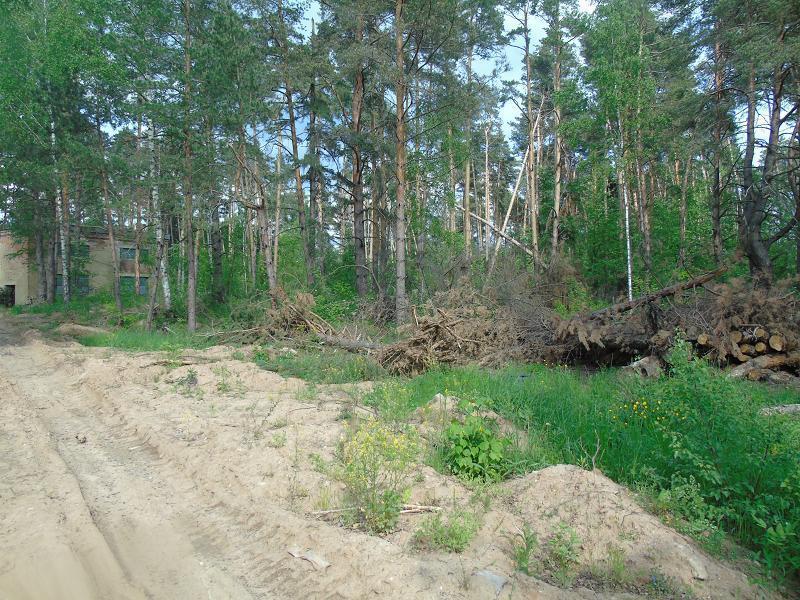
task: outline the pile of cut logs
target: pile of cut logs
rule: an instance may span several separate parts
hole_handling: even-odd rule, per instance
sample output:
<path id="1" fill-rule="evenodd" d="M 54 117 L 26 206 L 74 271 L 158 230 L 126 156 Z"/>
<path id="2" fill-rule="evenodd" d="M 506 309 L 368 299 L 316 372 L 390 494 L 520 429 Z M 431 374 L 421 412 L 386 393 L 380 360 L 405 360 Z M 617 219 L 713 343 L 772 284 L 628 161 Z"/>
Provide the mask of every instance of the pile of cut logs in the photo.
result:
<path id="1" fill-rule="evenodd" d="M 740 362 L 744 363 L 757 356 L 773 353 L 783 353 L 788 350 L 786 336 L 780 332 L 771 332 L 758 325 L 746 325 L 729 332 L 729 337 L 732 344 L 732 354 Z M 702 333 L 697 336 L 696 342 L 699 347 L 714 347 L 712 336 L 706 333 Z"/>
<path id="2" fill-rule="evenodd" d="M 736 378 L 745 378 L 756 381 L 767 381 L 787 384 L 800 382 L 792 373 L 800 371 L 800 353 L 781 331 L 774 330 L 756 324 L 741 326 L 737 329 L 728 332 L 729 346 L 729 356 L 740 363 L 731 370 L 730 375 Z M 702 332 L 695 340 L 698 347 L 710 349 L 721 347 L 720 340 Z"/>

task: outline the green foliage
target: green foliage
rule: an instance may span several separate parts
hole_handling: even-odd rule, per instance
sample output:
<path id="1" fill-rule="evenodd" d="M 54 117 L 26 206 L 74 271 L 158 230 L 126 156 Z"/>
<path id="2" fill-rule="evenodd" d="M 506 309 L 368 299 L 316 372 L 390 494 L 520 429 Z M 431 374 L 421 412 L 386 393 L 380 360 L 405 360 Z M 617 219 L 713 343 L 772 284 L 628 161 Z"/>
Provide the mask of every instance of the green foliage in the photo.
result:
<path id="1" fill-rule="evenodd" d="M 425 518 L 414 533 L 413 542 L 416 548 L 428 550 L 440 550 L 458 553 L 463 552 L 468 546 L 477 533 L 480 526 L 480 520 L 475 513 L 464 510 L 455 510 L 444 519 L 441 512 L 437 512 Z"/>
<path id="2" fill-rule="evenodd" d="M 79 337 L 79 342 L 86 346 L 109 347 L 132 351 L 161 351 L 174 352 L 190 348 L 194 349 L 205 348 L 211 345 L 209 338 L 183 332 L 164 333 L 160 332 L 150 332 L 134 329 L 121 329 L 107 334 L 94 334 Z"/>
<path id="3" fill-rule="evenodd" d="M 533 562 L 535 553 L 538 551 L 539 545 L 538 537 L 528 523 L 524 523 L 522 528 L 512 539 L 512 550 L 515 566 L 517 570 L 532 577 L 536 572 L 535 566 Z"/>
<path id="4" fill-rule="evenodd" d="M 612 479 L 635 488 L 649 490 L 656 510 L 681 530 L 693 535 L 713 549 L 719 545 L 721 530 L 755 551 L 760 561 L 777 577 L 792 573 L 798 557 L 797 528 L 800 518 L 800 429 L 785 417 L 763 417 L 758 411 L 765 405 L 794 403 L 797 397 L 791 392 L 729 378 L 701 360 L 692 358 L 687 344 L 679 343 L 671 355 L 669 375 L 653 381 L 619 376 L 613 370 L 584 375 L 565 368 L 549 368 L 538 365 L 487 371 L 472 367 L 432 370 L 417 378 L 391 383 L 407 391 L 396 393 L 407 411 L 427 403 L 434 394 L 443 390 L 460 398 L 482 398 L 483 404 L 529 432 L 529 443 L 513 466 L 514 471 L 558 463 L 569 463 L 591 468 L 596 445 L 601 444 L 596 466 Z"/>
<path id="5" fill-rule="evenodd" d="M 398 422 L 403 420 L 416 408 L 418 399 L 402 380 L 388 380 L 377 385 L 369 392 L 365 396 L 363 400 L 365 405 L 374 407 L 383 420 Z"/>
<path id="6" fill-rule="evenodd" d="M 253 360 L 263 368 L 287 376 L 300 378 L 310 382 L 336 384 L 379 380 L 387 377 L 386 371 L 370 357 L 330 348 L 302 349 L 292 352 L 282 352 L 267 348 L 254 351 Z"/>
<path id="7" fill-rule="evenodd" d="M 450 424 L 444 433 L 443 440 L 444 461 L 451 473 L 468 480 L 479 479 L 485 481 L 499 480 L 505 477 L 510 470 L 507 449 L 511 442 L 497 433 L 496 428 L 491 422 L 474 415 L 468 415 L 462 423 L 456 421 Z"/>
<path id="8" fill-rule="evenodd" d="M 575 568 L 579 559 L 578 550 L 580 540 L 575 531 L 561 522 L 555 532 L 546 543 L 544 565 L 553 575 L 558 583 L 564 587 L 570 586 L 575 579 Z"/>
<path id="9" fill-rule="evenodd" d="M 346 437 L 341 444 L 335 474 L 345 485 L 345 496 L 354 508 L 355 513 L 366 528 L 375 533 L 391 531 L 396 524 L 403 502 L 408 491 L 407 485 L 409 477 L 421 450 L 418 438 L 414 430 L 408 427 L 398 431 L 382 421 L 372 420 L 361 424 Z"/>

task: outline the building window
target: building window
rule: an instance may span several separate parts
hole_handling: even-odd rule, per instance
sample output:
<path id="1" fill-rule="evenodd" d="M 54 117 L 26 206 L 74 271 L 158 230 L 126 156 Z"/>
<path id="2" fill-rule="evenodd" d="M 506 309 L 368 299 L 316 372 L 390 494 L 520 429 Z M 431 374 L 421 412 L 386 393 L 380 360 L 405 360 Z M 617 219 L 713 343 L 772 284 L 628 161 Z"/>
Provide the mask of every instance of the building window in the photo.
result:
<path id="1" fill-rule="evenodd" d="M 135 260 L 136 252 L 135 248 L 131 247 L 121 247 L 119 252 L 119 256 L 120 260 L 131 260 L 129 261 Z"/>
<path id="2" fill-rule="evenodd" d="M 79 296 L 85 296 L 89 294 L 91 290 L 90 283 L 90 279 L 88 275 L 79 275 L 77 278 L 77 292 Z"/>
<path id="3" fill-rule="evenodd" d="M 125 293 L 130 294 L 134 293 L 135 285 L 135 278 L 132 276 L 120 276 L 120 291 L 125 294 Z"/>
<path id="4" fill-rule="evenodd" d="M 76 277 L 71 278 L 72 284 L 71 291 L 73 295 L 80 296 L 86 296 L 91 292 L 90 279 L 89 275 L 79 275 Z M 57 298 L 63 298 L 63 278 L 61 274 L 56 274 L 56 280 L 55 293 Z"/>
<path id="5" fill-rule="evenodd" d="M 135 289 L 135 277 L 131 276 L 120 276 L 120 291 L 124 294 L 133 294 Z M 148 277 L 140 277 L 138 294 L 143 296 L 148 294 Z"/>

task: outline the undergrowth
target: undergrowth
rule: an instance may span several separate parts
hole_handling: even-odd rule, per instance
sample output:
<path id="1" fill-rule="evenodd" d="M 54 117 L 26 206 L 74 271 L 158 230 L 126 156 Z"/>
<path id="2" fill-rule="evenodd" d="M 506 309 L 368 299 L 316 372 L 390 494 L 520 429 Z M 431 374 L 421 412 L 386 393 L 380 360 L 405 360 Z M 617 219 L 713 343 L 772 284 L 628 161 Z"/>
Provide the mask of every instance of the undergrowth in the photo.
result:
<path id="1" fill-rule="evenodd" d="M 392 380 L 379 385 L 364 400 L 378 406 L 388 398 L 394 399 L 393 410 L 406 415 L 444 389 L 463 400 L 479 402 L 528 431 L 529 443 L 521 460 L 527 465 L 566 463 L 601 469 L 607 476 L 634 489 L 646 491 L 678 529 L 697 538 L 713 551 L 723 533 L 749 548 L 772 576 L 779 579 L 795 575 L 800 567 L 800 428 L 787 417 L 764 417 L 758 413 L 762 406 L 797 402 L 796 393 L 731 379 L 701 360 L 692 358 L 688 344 L 679 344 L 670 356 L 669 375 L 652 381 L 605 371 L 587 375 L 572 370 L 538 365 L 488 371 L 473 367 L 432 370 L 411 380 Z"/>
<path id="2" fill-rule="evenodd" d="M 85 346 L 108 347 L 132 351 L 177 351 L 185 349 L 201 349 L 211 345 L 208 337 L 190 334 L 182 331 L 169 333 L 161 332 L 151 332 L 135 329 L 122 329 L 111 332 L 79 336 L 78 341 Z"/>
<path id="3" fill-rule="evenodd" d="M 459 553 L 465 550 L 477 533 L 480 525 L 480 520 L 478 514 L 461 509 L 453 512 L 445 518 L 440 511 L 424 518 L 414 535 L 413 542 L 415 548 L 429 550 L 441 550 Z"/>
<path id="4" fill-rule="evenodd" d="M 264 347 L 256 351 L 253 356 L 255 362 L 263 368 L 287 376 L 303 379 L 309 382 L 335 384 L 380 380 L 387 377 L 386 371 L 372 358 L 336 349 L 318 347 L 311 349 L 281 349 Z"/>

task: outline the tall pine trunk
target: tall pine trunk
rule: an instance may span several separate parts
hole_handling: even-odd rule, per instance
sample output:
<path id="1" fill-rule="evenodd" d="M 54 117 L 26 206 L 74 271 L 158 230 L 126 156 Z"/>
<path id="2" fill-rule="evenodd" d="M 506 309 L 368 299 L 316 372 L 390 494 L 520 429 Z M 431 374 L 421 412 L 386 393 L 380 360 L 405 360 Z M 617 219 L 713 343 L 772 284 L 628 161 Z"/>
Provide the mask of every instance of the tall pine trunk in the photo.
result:
<path id="1" fill-rule="evenodd" d="M 352 183 L 354 252 L 356 276 L 356 289 L 359 296 L 365 296 L 368 288 L 366 262 L 364 211 L 364 193 L 363 176 L 364 164 L 360 139 L 362 128 L 362 120 L 365 89 L 365 77 L 363 64 L 359 61 L 356 67 L 351 109 L 352 157 Z M 364 29 L 364 20 L 363 15 L 359 14 L 356 21 L 356 27 L 354 32 L 356 45 L 360 45 L 363 41 Z"/>
<path id="2" fill-rule="evenodd" d="M 184 40 L 184 120 L 183 143 L 184 157 L 183 192 L 185 213 L 184 218 L 184 237 L 186 244 L 187 268 L 188 273 L 187 292 L 187 328 L 190 333 L 197 329 L 196 310 L 197 262 L 194 240 L 193 215 L 192 168 L 193 168 L 191 130 L 191 45 L 192 41 L 190 20 L 191 0 L 183 0 L 183 14 L 185 31 Z"/>
<path id="3" fill-rule="evenodd" d="M 406 172 L 406 125 L 405 106 L 406 88 L 404 58 L 404 31 L 403 16 L 404 0 L 396 0 L 395 13 L 395 41 L 397 78 L 396 85 L 396 167 L 397 185 L 395 215 L 396 308 L 396 320 L 399 325 L 409 320 L 409 305 L 406 293 Z"/>

